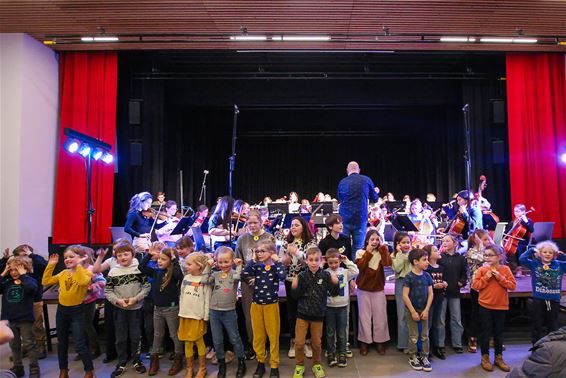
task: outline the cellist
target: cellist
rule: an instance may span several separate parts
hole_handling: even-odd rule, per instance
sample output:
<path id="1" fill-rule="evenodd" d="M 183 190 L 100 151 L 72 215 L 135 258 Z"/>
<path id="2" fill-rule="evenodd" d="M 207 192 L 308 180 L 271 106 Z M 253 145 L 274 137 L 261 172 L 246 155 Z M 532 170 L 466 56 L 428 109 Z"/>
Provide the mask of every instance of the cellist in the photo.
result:
<path id="1" fill-rule="evenodd" d="M 463 190 L 457 193 L 456 200 L 458 208 L 458 212 L 452 221 L 448 230 L 444 230 L 439 228 L 438 232 L 453 233 L 460 235 L 462 238 L 467 239 L 468 235 L 477 229 L 482 229 L 483 227 L 482 213 L 479 207 L 473 204 L 471 193 L 467 190 Z"/>
<path id="2" fill-rule="evenodd" d="M 506 249 L 507 258 L 508 264 L 514 275 L 517 274 L 518 260 L 520 256 L 526 249 L 531 235 L 534 230 L 533 221 L 527 217 L 527 210 L 525 204 L 516 204 L 514 207 L 514 221 L 506 225 L 505 234 L 515 233 L 513 230 L 523 227 L 526 231 L 521 239 L 516 244 L 516 251 L 511 251 Z M 504 243 L 506 239 L 504 238 Z"/>

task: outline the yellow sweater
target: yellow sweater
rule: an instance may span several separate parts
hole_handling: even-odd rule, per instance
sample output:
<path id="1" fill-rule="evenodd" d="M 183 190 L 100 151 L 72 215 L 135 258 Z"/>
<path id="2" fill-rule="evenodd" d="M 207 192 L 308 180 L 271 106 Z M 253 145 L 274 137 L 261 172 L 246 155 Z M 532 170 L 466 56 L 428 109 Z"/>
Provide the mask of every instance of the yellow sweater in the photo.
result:
<path id="1" fill-rule="evenodd" d="M 79 265 L 76 268 L 74 272 L 68 268 L 53 276 L 53 272 L 56 264 L 48 264 L 44 272 L 42 283 L 44 286 L 58 284 L 60 288 L 59 295 L 59 304 L 66 306 L 75 306 L 81 304 L 84 299 L 92 277 L 92 272 Z"/>

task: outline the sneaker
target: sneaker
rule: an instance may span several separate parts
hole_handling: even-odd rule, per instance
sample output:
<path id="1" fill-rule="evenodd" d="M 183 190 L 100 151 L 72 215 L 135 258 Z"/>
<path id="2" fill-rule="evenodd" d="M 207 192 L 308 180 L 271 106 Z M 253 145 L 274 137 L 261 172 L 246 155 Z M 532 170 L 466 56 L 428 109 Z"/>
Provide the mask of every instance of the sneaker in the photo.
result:
<path id="1" fill-rule="evenodd" d="M 305 343 L 304 348 L 304 354 L 306 358 L 312 358 L 313 354 L 312 349 L 310 345 L 310 343 Z"/>
<path id="2" fill-rule="evenodd" d="M 436 347 L 438 348 L 433 348 L 433 354 L 437 357 L 442 360 L 445 360 L 446 358 L 444 351 L 444 349 L 440 347 Z"/>
<path id="3" fill-rule="evenodd" d="M 426 356 L 420 356 L 419 359 L 420 365 L 421 363 L 422 369 L 423 371 L 428 372 L 432 371 L 432 367 L 431 364 Z"/>
<path id="4" fill-rule="evenodd" d="M 340 367 L 346 367 L 347 365 L 347 360 L 346 355 L 345 353 L 341 353 L 338 355 L 338 359 L 337 366 Z"/>
<path id="5" fill-rule="evenodd" d="M 288 353 L 288 357 L 291 358 L 295 358 L 295 350 L 294 339 L 291 339 L 290 347 Z"/>
<path id="6" fill-rule="evenodd" d="M 333 353 L 328 353 L 327 358 L 327 362 L 329 367 L 334 367 L 337 363 L 336 355 Z"/>
<path id="7" fill-rule="evenodd" d="M 9 369 L 16 377 L 21 378 L 19 377 L 24 377 L 25 375 L 24 367 L 22 366 L 13 366 L 13 367 Z"/>
<path id="8" fill-rule="evenodd" d="M 346 351 L 345 353 L 347 358 L 351 358 L 353 357 L 353 353 L 350 349 L 350 345 L 348 342 L 346 345 Z"/>
<path id="9" fill-rule="evenodd" d="M 455 347 L 453 348 L 455 352 L 455 353 L 460 354 L 462 354 L 464 351 L 462 347 Z"/>
<path id="10" fill-rule="evenodd" d="M 313 364 L 312 371 L 313 373 L 316 378 L 323 378 L 325 377 L 325 373 L 321 365 L 322 364 L 315 364 L 314 366 Z"/>
<path id="11" fill-rule="evenodd" d="M 126 367 L 124 366 L 118 365 L 115 370 L 111 373 L 111 378 L 116 378 L 121 376 L 125 373 L 126 369 Z"/>
<path id="12" fill-rule="evenodd" d="M 280 377 L 279 370 L 278 368 L 271 368 L 269 377 L 272 378 L 278 378 Z"/>
<path id="13" fill-rule="evenodd" d="M 470 337 L 468 343 L 468 352 L 471 353 L 477 353 L 477 339 L 474 337 Z"/>
<path id="14" fill-rule="evenodd" d="M 303 378 L 304 373 L 305 369 L 305 367 L 301 365 L 296 365 L 294 370 L 293 377 L 294 378 Z"/>
<path id="15" fill-rule="evenodd" d="M 245 350 L 244 355 L 246 360 L 254 360 L 256 357 L 256 355 L 253 349 L 254 348 L 249 348 Z"/>
<path id="16" fill-rule="evenodd" d="M 412 368 L 419 371 L 422 370 L 422 366 L 419 360 L 416 355 L 414 355 L 409 358 L 409 363 Z"/>
<path id="17" fill-rule="evenodd" d="M 135 358 L 132 362 L 136 372 L 139 374 L 142 374 L 147 372 L 146 368 L 143 363 L 139 358 Z"/>

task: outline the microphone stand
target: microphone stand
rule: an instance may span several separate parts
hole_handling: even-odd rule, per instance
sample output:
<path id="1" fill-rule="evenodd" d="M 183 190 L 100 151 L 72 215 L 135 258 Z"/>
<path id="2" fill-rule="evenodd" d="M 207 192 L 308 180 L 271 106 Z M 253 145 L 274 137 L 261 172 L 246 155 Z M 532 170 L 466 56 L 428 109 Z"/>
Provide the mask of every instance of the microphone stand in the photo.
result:
<path id="1" fill-rule="evenodd" d="M 200 195 L 199 196 L 198 203 L 201 203 L 201 201 L 204 197 L 204 201 L 203 204 L 206 200 L 206 179 L 209 172 L 208 170 L 204 170 L 204 175 L 201 187 Z"/>
<path id="2" fill-rule="evenodd" d="M 238 106 L 234 103 L 234 116 L 233 120 L 232 141 L 232 153 L 229 158 L 229 173 L 228 192 L 230 197 L 232 197 L 233 177 L 233 173 L 235 169 L 236 150 L 237 130 L 237 120 L 239 112 Z"/>
<path id="3" fill-rule="evenodd" d="M 465 104 L 462 110 L 464 118 L 465 134 L 465 142 L 466 144 L 465 149 L 464 156 L 466 167 L 466 187 L 469 193 L 471 193 L 471 135 L 469 115 L 469 104 Z"/>

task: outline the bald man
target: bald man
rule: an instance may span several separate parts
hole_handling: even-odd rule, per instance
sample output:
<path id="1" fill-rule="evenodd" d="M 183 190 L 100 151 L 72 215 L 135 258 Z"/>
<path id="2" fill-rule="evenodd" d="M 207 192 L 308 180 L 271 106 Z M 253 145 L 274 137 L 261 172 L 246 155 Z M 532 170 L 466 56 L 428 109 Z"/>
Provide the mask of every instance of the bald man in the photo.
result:
<path id="1" fill-rule="evenodd" d="M 378 192 L 374 188 L 374 184 L 370 178 L 360 174 L 360 168 L 357 162 L 352 161 L 347 164 L 347 172 L 348 176 L 342 179 L 338 186 L 338 199 L 340 203 L 340 208 L 339 212 L 343 219 L 343 234 L 352 239 L 353 249 L 353 253 L 359 249 L 363 249 L 363 243 L 367 227 L 368 213 L 368 201 L 373 202 L 378 202 Z"/>

